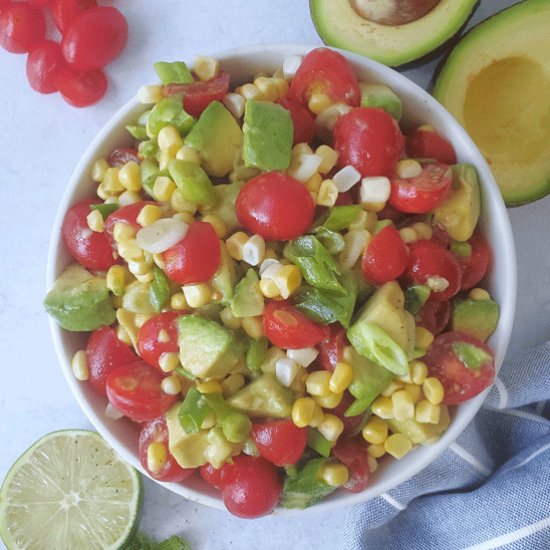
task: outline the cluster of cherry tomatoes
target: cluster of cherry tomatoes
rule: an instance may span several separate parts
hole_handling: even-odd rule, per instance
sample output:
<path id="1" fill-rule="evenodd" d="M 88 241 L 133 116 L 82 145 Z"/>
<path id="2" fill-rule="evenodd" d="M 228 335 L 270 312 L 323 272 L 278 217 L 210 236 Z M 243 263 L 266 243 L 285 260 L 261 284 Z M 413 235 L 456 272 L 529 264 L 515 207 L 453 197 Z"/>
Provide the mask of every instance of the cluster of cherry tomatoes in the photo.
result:
<path id="1" fill-rule="evenodd" d="M 98 6 L 96 0 L 36 0 L 20 1 L 0 0 L 0 46 L 12 53 L 28 53 L 26 68 L 27 79 L 34 90 L 46 94 L 58 91 L 67 102 L 76 107 L 84 107 L 94 104 L 103 97 L 107 89 L 107 79 L 102 69 L 120 55 L 127 43 L 128 27 L 125 17 L 114 7 Z M 62 36 L 60 42 L 46 37 L 46 22 L 44 9 L 49 9 L 56 27 Z"/>

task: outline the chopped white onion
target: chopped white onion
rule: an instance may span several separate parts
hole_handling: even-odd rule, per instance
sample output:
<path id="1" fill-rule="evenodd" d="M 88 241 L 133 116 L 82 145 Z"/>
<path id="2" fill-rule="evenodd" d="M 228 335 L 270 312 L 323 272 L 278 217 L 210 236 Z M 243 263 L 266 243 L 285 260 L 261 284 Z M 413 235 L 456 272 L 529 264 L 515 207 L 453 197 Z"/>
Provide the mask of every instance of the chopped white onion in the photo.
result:
<path id="1" fill-rule="evenodd" d="M 139 230 L 136 236 L 137 244 L 144 250 L 154 254 L 164 252 L 176 244 L 184 238 L 187 232 L 189 224 L 173 218 L 163 218 Z"/>
<path id="2" fill-rule="evenodd" d="M 294 78 L 294 77 L 300 66 L 304 57 L 297 55 L 293 55 L 288 57 L 284 60 L 282 70 L 283 68 L 283 74 L 286 79 Z"/>
<path id="3" fill-rule="evenodd" d="M 299 365 L 294 361 L 288 357 L 284 357 L 276 361 L 275 368 L 275 372 L 277 380 L 285 387 L 289 387 L 294 380 L 300 369 Z"/>
<path id="4" fill-rule="evenodd" d="M 333 183 L 335 184 L 339 192 L 345 192 L 349 190 L 356 184 L 361 180 L 361 174 L 356 168 L 351 165 L 348 165 L 338 171 L 332 178 Z"/>
<path id="5" fill-rule="evenodd" d="M 311 348 L 291 349 L 287 350 L 287 356 L 294 361 L 303 367 L 308 367 L 316 358 L 319 352 L 316 348 L 310 347 Z"/>
<path id="6" fill-rule="evenodd" d="M 390 198 L 391 187 L 390 180 L 386 177 L 380 176 L 378 177 L 367 177 L 362 179 L 360 189 L 360 203 L 384 203 Z"/>

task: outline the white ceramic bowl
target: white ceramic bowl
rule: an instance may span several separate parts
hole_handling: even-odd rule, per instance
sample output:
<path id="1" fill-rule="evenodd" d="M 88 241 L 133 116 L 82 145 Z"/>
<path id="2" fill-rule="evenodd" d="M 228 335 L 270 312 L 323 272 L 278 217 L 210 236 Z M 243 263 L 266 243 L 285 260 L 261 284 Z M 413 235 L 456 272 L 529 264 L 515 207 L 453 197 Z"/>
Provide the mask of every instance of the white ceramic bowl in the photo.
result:
<path id="1" fill-rule="evenodd" d="M 501 314 L 497 330 L 490 339 L 490 344 L 496 354 L 497 367 L 501 364 L 508 344 L 513 322 L 516 297 L 516 259 L 510 223 L 502 198 L 489 168 L 473 142 L 450 114 L 424 90 L 395 71 L 366 58 L 346 52 L 342 52 L 354 66 L 360 78 L 390 86 L 402 100 L 404 108 L 402 124 L 405 128 L 430 123 L 453 143 L 460 162 L 469 162 L 477 167 L 481 180 L 483 196 L 482 224 L 491 242 L 494 258 L 489 284 L 490 293 L 500 305 Z M 279 515 L 295 515 L 352 505 L 380 495 L 408 479 L 427 466 L 457 438 L 479 409 L 485 397 L 485 393 L 453 409 L 451 425 L 437 443 L 416 449 L 401 460 L 382 460 L 367 489 L 361 493 L 354 494 L 338 491 L 317 505 L 304 511 L 278 509 L 274 512 Z M 118 111 L 92 142 L 78 164 L 68 184 L 57 214 L 50 246 L 47 271 L 47 289 L 51 288 L 56 278 L 71 260 L 61 237 L 61 226 L 65 212 L 74 203 L 93 194 L 89 174 L 92 163 L 98 158 L 105 157 L 115 147 L 132 143 L 124 127 L 136 118 L 145 108 L 134 98 Z M 52 338 L 66 379 L 79 404 L 93 425 L 122 457 L 145 474 L 137 457 L 137 426 L 127 419 L 112 421 L 104 415 L 105 399 L 99 396 L 85 383 L 79 383 L 71 373 L 70 362 L 74 353 L 85 346 L 87 334 L 65 332 L 50 318 Z M 274 72 L 288 55 L 307 53 L 313 46 L 291 44 L 246 46 L 217 54 L 222 66 L 231 76 L 231 87 L 251 80 L 254 74 L 262 70 Z M 170 490 L 184 497 L 215 508 L 224 509 L 223 503 L 216 492 L 195 476 L 184 485 L 173 483 L 163 484 Z"/>

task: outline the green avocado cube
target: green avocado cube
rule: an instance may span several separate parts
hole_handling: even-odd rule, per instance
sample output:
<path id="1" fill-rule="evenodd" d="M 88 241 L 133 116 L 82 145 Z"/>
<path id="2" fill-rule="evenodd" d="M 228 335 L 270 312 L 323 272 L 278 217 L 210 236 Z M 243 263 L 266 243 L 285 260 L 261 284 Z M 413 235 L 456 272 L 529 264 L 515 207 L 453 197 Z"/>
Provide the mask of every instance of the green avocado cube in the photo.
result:
<path id="1" fill-rule="evenodd" d="M 399 98 L 388 86 L 380 84 L 372 84 L 363 82 L 360 83 L 361 99 L 361 107 L 377 107 L 382 109 L 399 121 L 402 115 L 403 110 L 401 101 Z"/>
<path id="2" fill-rule="evenodd" d="M 400 421 L 393 419 L 388 419 L 388 425 L 393 433 L 401 433 L 410 439 L 413 444 L 423 444 L 428 443 L 434 438 L 438 437 L 448 426 L 450 422 L 450 417 L 447 406 L 442 405 L 438 424 L 420 423 L 413 419 Z"/>
<path id="3" fill-rule="evenodd" d="M 259 280 L 258 276 L 254 270 L 250 268 L 243 279 L 237 284 L 235 290 L 231 305 L 232 312 L 234 316 L 239 318 L 248 317 L 252 317 L 262 315 L 264 310 L 264 297 L 260 290 Z"/>
<path id="4" fill-rule="evenodd" d="M 479 300 L 466 299 L 462 300 L 456 300 L 453 305 L 452 320 L 452 330 L 466 334 L 485 342 L 497 327 L 499 316 L 499 306 L 497 302 L 491 299 L 487 300 Z"/>

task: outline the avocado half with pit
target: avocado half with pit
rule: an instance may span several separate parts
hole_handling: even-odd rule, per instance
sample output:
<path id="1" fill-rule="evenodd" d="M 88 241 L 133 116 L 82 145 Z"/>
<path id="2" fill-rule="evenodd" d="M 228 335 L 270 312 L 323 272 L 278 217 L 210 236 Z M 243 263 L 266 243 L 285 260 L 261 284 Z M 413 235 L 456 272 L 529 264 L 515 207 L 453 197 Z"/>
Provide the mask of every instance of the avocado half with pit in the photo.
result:
<path id="1" fill-rule="evenodd" d="M 433 93 L 467 131 L 488 161 L 507 206 L 517 206 L 534 201 L 550 193 L 550 2 L 546 0 L 525 0 L 488 19 L 471 30 L 450 54 L 438 76 Z"/>
<path id="2" fill-rule="evenodd" d="M 398 66 L 417 59 L 432 51 L 454 35 L 466 23 L 478 0 L 310 0 L 310 10 L 313 21 L 319 35 L 326 44 L 355 52 L 390 66 Z"/>

